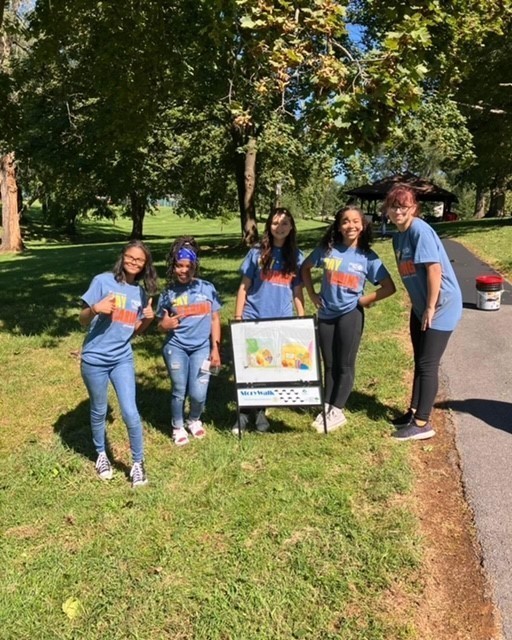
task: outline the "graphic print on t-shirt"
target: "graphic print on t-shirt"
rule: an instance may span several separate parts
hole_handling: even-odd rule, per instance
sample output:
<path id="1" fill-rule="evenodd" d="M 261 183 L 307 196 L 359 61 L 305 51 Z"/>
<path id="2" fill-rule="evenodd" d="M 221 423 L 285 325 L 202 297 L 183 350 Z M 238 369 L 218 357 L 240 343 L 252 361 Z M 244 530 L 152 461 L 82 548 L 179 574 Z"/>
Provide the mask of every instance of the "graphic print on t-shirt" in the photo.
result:
<path id="1" fill-rule="evenodd" d="M 400 247 L 395 251 L 396 255 L 398 270 L 401 277 L 404 278 L 416 275 L 416 267 L 413 261 L 410 247 L 406 246 L 407 247 Z"/>
<path id="2" fill-rule="evenodd" d="M 134 309 L 127 309 L 127 295 L 116 291 L 115 296 L 115 308 L 112 314 L 112 322 L 131 326 L 135 326 L 138 318 L 138 307 Z M 137 305 L 136 301 L 132 300 L 130 304 Z"/>
<path id="3" fill-rule="evenodd" d="M 325 275 L 327 283 L 332 286 L 338 286 L 350 289 L 358 290 L 361 286 L 361 281 L 364 280 L 364 276 L 360 276 L 359 273 L 348 273 L 340 270 L 344 259 L 336 258 L 330 258 L 326 257 L 323 262 L 324 262 Z M 359 265 L 349 263 L 348 268 L 357 272 L 360 271 Z"/>
<path id="4" fill-rule="evenodd" d="M 195 302 L 189 304 L 189 294 L 184 294 L 174 299 L 172 304 L 176 311 L 175 310 L 176 315 L 184 317 L 185 316 L 200 316 L 209 315 L 211 312 L 211 302 L 207 300 Z M 200 295 L 196 296 L 200 298 Z"/>
<path id="5" fill-rule="evenodd" d="M 262 269 L 262 263 L 261 258 L 258 261 L 261 272 L 261 280 L 276 285 L 290 287 L 292 281 L 295 275 L 291 273 L 283 273 L 282 268 L 282 261 L 273 257 L 269 267 L 266 271 Z"/>
<path id="6" fill-rule="evenodd" d="M 272 284 L 289 287 L 293 279 L 293 274 L 284 274 L 279 271 L 266 271 L 261 273 L 261 280 Z"/>

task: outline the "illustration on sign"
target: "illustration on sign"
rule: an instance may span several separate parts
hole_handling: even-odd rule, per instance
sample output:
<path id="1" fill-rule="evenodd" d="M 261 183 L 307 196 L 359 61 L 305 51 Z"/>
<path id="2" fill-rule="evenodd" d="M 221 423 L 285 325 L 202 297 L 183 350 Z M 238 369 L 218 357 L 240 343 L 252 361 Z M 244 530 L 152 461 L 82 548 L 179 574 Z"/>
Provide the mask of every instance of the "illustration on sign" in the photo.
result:
<path id="1" fill-rule="evenodd" d="M 233 323 L 231 327 L 236 379 L 238 383 L 256 383 L 275 382 L 280 383 L 306 381 L 314 381 L 319 379 L 319 369 L 316 345 L 316 336 L 313 318 L 293 318 L 282 320 L 273 320 Z"/>
<path id="2" fill-rule="evenodd" d="M 313 343 L 310 341 L 308 345 L 297 342 L 289 342 L 280 345 L 275 343 L 269 338 L 246 338 L 247 364 L 248 367 L 279 367 L 279 366 L 303 370 L 307 370 L 311 369 Z"/>

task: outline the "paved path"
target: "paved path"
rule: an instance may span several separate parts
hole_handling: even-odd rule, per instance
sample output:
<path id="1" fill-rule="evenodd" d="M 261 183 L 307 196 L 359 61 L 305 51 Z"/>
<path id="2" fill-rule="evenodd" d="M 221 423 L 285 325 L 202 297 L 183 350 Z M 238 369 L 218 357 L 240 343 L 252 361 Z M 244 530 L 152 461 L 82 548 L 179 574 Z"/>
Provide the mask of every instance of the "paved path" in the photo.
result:
<path id="1" fill-rule="evenodd" d="M 493 312 L 476 309 L 476 276 L 496 273 L 492 269 L 454 240 L 445 240 L 444 244 L 452 262 L 463 292 L 464 309 L 461 323 L 451 338 L 441 365 L 441 373 L 446 382 L 447 407 L 453 411 L 457 447 L 461 458 L 463 481 L 470 506 L 473 510 L 479 541 L 482 547 L 484 566 L 493 589 L 493 599 L 502 617 L 504 640 L 512 640 L 512 285 L 506 281 L 500 309 Z"/>

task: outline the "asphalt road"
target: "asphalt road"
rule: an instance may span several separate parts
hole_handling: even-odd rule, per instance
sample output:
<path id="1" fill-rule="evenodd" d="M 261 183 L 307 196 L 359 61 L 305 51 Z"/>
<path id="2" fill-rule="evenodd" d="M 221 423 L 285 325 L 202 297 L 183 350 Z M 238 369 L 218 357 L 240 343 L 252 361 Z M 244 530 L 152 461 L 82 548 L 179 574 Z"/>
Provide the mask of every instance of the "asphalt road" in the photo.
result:
<path id="1" fill-rule="evenodd" d="M 444 244 L 459 280 L 463 294 L 464 308 L 462 320 L 451 338 L 441 364 L 441 373 L 445 386 L 446 402 L 443 406 L 452 412 L 466 496 L 473 511 L 476 528 L 483 555 L 483 562 L 493 593 L 493 600 L 501 614 L 504 640 L 512 640 L 512 385 L 512 285 L 506 281 L 500 309 L 491 311 L 476 309 L 476 276 L 495 274 L 494 270 L 454 240 L 445 240 Z"/>

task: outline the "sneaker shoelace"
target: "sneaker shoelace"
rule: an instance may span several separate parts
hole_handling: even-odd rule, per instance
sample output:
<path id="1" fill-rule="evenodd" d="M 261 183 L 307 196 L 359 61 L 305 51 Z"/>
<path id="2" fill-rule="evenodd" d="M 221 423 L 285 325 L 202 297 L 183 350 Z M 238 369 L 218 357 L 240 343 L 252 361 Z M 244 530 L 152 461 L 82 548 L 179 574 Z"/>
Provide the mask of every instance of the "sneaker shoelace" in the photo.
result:
<path id="1" fill-rule="evenodd" d="M 140 483 L 144 481 L 144 472 L 141 463 L 134 463 L 131 471 L 132 483 L 135 484 Z"/>
<path id="2" fill-rule="evenodd" d="M 105 455 L 107 454 L 100 454 L 96 462 L 96 468 L 98 472 L 98 474 L 102 474 L 110 471 L 111 466 L 107 456 Z"/>

